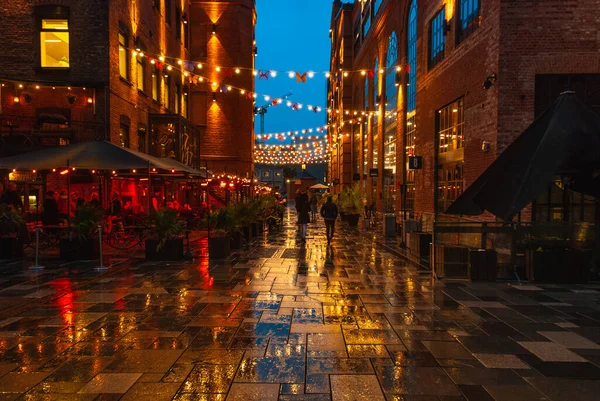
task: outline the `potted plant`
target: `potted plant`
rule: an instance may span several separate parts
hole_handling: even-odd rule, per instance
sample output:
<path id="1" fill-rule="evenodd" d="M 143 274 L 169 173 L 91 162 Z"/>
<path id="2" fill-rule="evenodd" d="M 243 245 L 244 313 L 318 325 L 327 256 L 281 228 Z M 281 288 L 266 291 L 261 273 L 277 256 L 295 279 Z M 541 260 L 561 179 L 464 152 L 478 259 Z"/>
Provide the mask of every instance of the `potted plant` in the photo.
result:
<path id="1" fill-rule="evenodd" d="M 259 217 L 259 221 L 266 222 L 271 229 L 278 225 L 282 220 L 283 213 L 285 209 L 277 200 L 274 196 L 264 196 L 259 199 L 260 204 Z"/>
<path id="2" fill-rule="evenodd" d="M 27 232 L 25 220 L 21 214 L 4 203 L 0 207 L 0 259 L 11 259 L 23 256 L 23 247 L 27 234 Z"/>
<path id="3" fill-rule="evenodd" d="M 252 239 L 252 235 L 251 224 L 254 219 L 254 215 L 252 210 L 248 204 L 241 202 L 232 207 L 231 212 L 233 217 L 234 229 L 231 233 L 231 249 L 238 249 L 242 247 L 244 242 L 250 243 Z"/>
<path id="4" fill-rule="evenodd" d="M 230 235 L 234 228 L 234 219 L 230 209 L 228 208 L 224 208 L 217 213 L 210 216 L 210 226 L 209 249 L 209 259 L 222 259 L 226 258 L 230 255 L 231 249 Z"/>
<path id="5" fill-rule="evenodd" d="M 357 227 L 363 207 L 363 196 L 356 185 L 352 188 L 348 188 L 343 190 L 338 198 L 341 204 L 340 209 L 344 212 L 344 216 L 350 227 Z"/>
<path id="6" fill-rule="evenodd" d="M 178 219 L 177 211 L 170 209 L 162 209 L 151 214 L 149 222 L 154 236 L 145 240 L 145 252 L 147 260 L 158 261 L 169 261 L 182 260 L 184 255 L 184 240 L 183 235 L 186 227 L 184 222 Z"/>
<path id="7" fill-rule="evenodd" d="M 98 208 L 91 204 L 79 206 L 70 222 L 69 235 L 60 239 L 59 248 L 60 246 L 60 258 L 67 261 L 84 260 L 90 260 L 99 257 L 99 246 L 96 235 L 98 227 L 102 220 L 102 211 Z"/>

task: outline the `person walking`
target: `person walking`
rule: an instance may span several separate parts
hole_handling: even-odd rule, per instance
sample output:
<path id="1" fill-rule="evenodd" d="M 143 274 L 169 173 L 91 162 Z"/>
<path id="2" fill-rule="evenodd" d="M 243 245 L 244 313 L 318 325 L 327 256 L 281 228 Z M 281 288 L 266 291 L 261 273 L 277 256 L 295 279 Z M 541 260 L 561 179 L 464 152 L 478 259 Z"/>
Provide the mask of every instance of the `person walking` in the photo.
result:
<path id="1" fill-rule="evenodd" d="M 309 216 L 310 206 L 309 199 L 305 190 L 296 198 L 296 208 L 298 212 L 298 222 L 301 240 L 302 242 L 306 242 L 306 238 L 307 226 L 310 220 L 310 214 Z"/>
<path id="2" fill-rule="evenodd" d="M 311 217 L 311 221 L 312 223 L 316 223 L 316 219 L 318 210 L 318 197 L 316 193 L 317 192 L 313 193 L 310 199 Z"/>
<path id="3" fill-rule="evenodd" d="M 328 196 L 327 201 L 322 207 L 320 213 L 324 220 L 325 221 L 327 241 L 329 245 L 333 239 L 335 228 L 335 221 L 338 215 L 338 209 L 331 196 Z"/>

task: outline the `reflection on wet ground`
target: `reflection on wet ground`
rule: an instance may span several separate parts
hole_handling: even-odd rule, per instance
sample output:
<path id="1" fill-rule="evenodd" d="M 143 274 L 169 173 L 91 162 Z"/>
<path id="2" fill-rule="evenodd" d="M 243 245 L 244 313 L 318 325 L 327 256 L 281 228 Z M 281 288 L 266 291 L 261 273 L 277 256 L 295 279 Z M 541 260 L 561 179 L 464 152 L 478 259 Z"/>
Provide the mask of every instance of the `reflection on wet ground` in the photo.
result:
<path id="1" fill-rule="evenodd" d="M 95 262 L 50 267 L 37 273 L 12 262 L 0 265 L 0 400 L 272 400 L 289 401 L 388 400 L 447 401 L 596 400 L 600 389 L 600 286 L 513 285 L 502 283 L 433 282 L 428 272 L 419 272 L 377 242 L 373 235 L 341 228 L 331 247 L 327 247 L 323 224 L 310 225 L 307 245 L 297 244 L 291 211 L 284 226 L 226 261 L 210 262 L 204 258 L 185 264 L 126 262 L 103 273 L 94 272 Z"/>

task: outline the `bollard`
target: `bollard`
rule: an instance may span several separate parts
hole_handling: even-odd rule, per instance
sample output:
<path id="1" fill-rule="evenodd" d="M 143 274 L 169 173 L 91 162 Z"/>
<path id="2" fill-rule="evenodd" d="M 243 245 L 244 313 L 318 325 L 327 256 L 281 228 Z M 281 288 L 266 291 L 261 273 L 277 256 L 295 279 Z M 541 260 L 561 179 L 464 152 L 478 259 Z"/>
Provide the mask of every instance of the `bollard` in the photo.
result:
<path id="1" fill-rule="evenodd" d="M 95 268 L 96 271 L 104 271 L 108 270 L 109 267 L 103 265 L 103 259 L 102 238 L 102 225 L 100 224 L 96 227 L 98 228 L 99 240 L 99 252 L 100 266 Z"/>
<path id="2" fill-rule="evenodd" d="M 40 266 L 39 263 L 39 239 L 40 235 L 41 227 L 40 225 L 36 225 L 36 231 L 35 229 L 36 234 L 36 238 L 35 257 L 35 265 L 30 267 L 31 270 L 39 270 L 44 269 L 44 266 Z"/>

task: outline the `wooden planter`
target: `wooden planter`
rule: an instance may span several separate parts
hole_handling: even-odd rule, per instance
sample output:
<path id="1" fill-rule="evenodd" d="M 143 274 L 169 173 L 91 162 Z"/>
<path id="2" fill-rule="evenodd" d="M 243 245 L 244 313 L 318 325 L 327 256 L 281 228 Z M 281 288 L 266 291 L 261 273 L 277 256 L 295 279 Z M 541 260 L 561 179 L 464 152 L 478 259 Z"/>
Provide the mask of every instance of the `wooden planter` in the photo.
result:
<path id="1" fill-rule="evenodd" d="M 67 238 L 61 238 L 59 242 L 60 259 L 67 261 L 86 260 L 91 260 L 99 258 L 99 246 L 97 238 L 84 239 L 74 238 L 71 239 Z"/>
<path id="2" fill-rule="evenodd" d="M 230 235 L 230 249 L 235 250 L 242 248 L 244 243 L 244 237 L 243 232 L 235 230 L 237 231 L 233 231 Z"/>
<path id="3" fill-rule="evenodd" d="M 437 245 L 435 247 L 435 266 L 432 267 L 438 276 L 450 278 L 467 278 L 469 275 L 469 249 L 465 247 Z"/>
<path id="4" fill-rule="evenodd" d="M 253 238 L 252 234 L 252 230 L 251 226 L 245 226 L 241 228 L 243 235 L 244 238 L 247 243 L 251 243 Z"/>
<path id="5" fill-rule="evenodd" d="M 562 284 L 569 283 L 587 283 L 591 275 L 591 265 L 593 262 L 593 250 L 576 250 L 564 248 L 558 249 L 548 249 L 540 251 L 534 250 L 526 250 L 525 264 L 527 279 L 531 281 L 539 282 L 558 283 Z"/>
<path id="6" fill-rule="evenodd" d="M 346 218 L 348 223 L 350 227 L 358 227 L 359 220 L 360 218 L 360 214 L 346 214 Z"/>
<path id="7" fill-rule="evenodd" d="M 231 252 L 230 239 L 227 235 L 223 237 L 209 237 L 209 259 L 223 259 L 228 258 Z"/>
<path id="8" fill-rule="evenodd" d="M 177 238 L 173 239 L 168 239 L 158 252 L 157 247 L 160 241 L 156 239 L 147 239 L 145 242 L 145 250 L 146 260 L 155 261 L 178 261 L 183 260 L 184 252 L 184 238 Z"/>
<path id="9" fill-rule="evenodd" d="M 469 251 L 469 278 L 473 281 L 495 281 L 497 277 L 497 251 L 490 249 L 486 250 L 473 250 Z"/>
<path id="10" fill-rule="evenodd" d="M 16 237 L 0 237 L 0 259 L 9 259 L 18 258 L 23 256 L 23 239 Z"/>
<path id="11" fill-rule="evenodd" d="M 251 223 L 251 234 L 252 238 L 258 238 L 259 234 L 259 224 L 258 222 L 255 222 Z"/>

